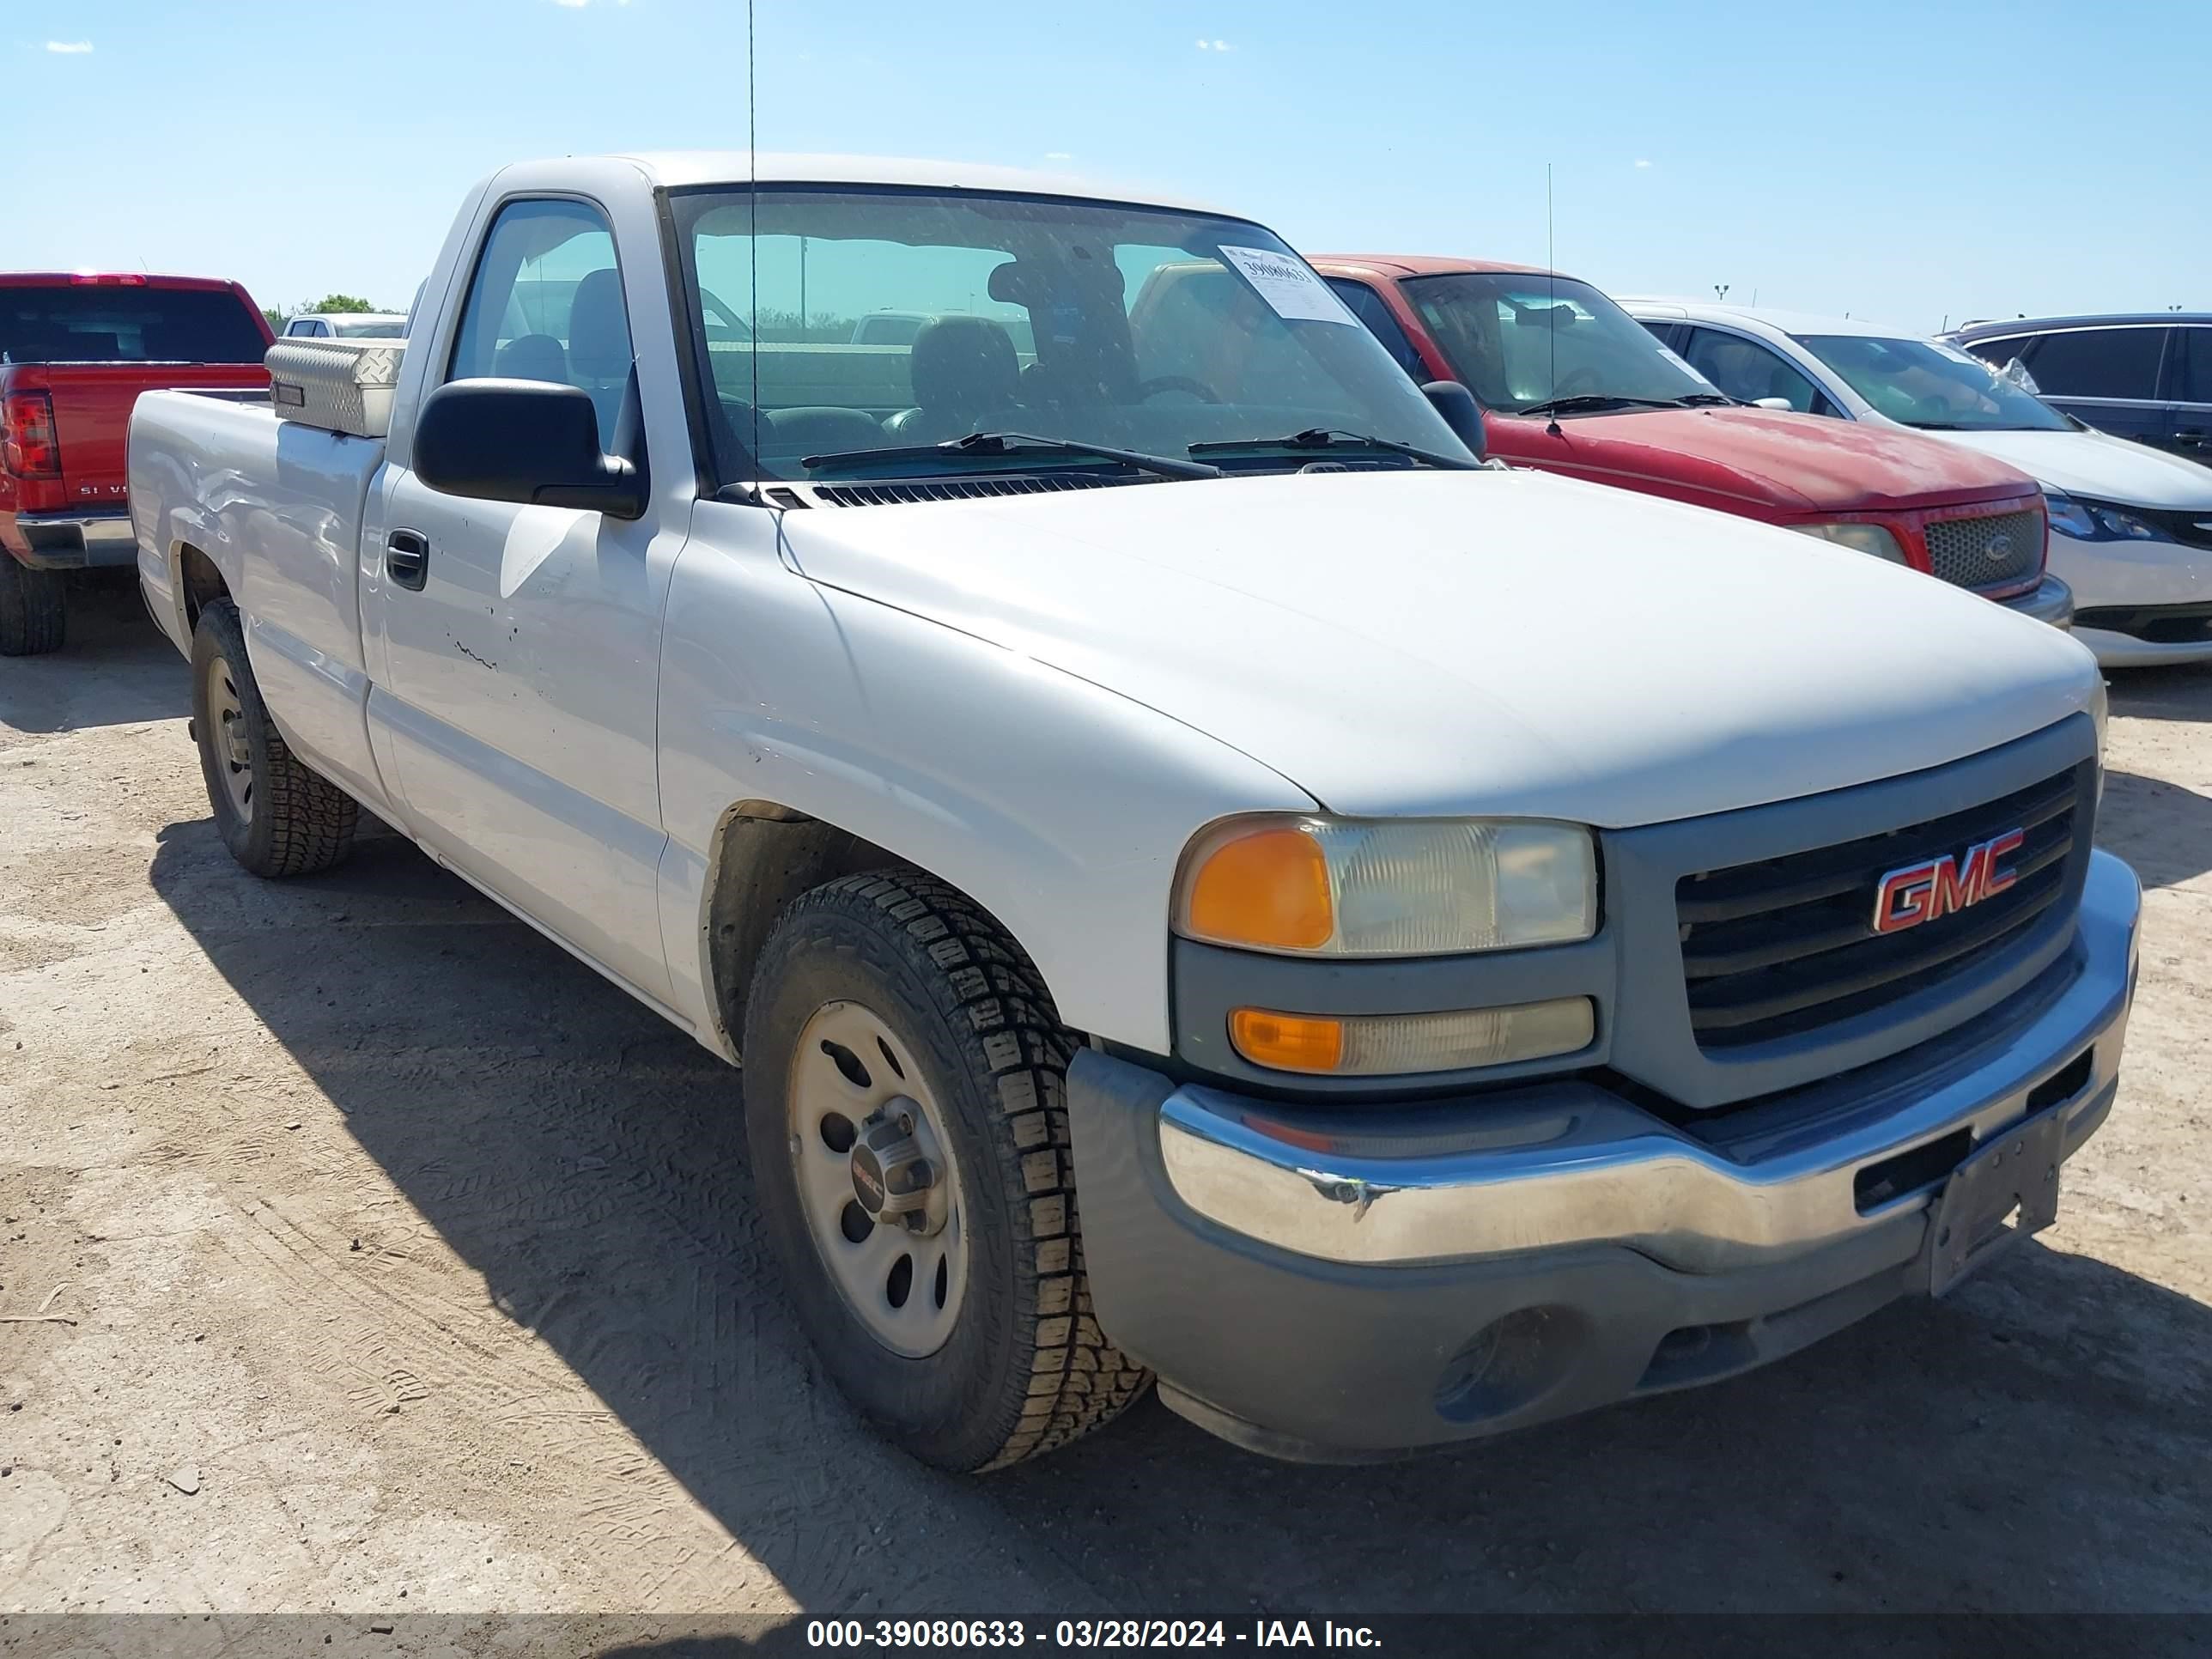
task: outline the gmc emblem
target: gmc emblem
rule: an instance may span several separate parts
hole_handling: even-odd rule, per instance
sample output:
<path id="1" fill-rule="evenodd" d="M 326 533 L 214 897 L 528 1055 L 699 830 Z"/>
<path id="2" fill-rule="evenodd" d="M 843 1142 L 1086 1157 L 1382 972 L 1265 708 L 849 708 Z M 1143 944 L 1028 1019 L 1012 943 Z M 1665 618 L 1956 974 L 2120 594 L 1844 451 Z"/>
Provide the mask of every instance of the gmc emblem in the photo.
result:
<path id="1" fill-rule="evenodd" d="M 2017 878 L 2017 872 L 2000 862 L 2024 844 L 2024 830 L 2017 828 L 1967 848 L 1962 858 L 1948 855 L 1893 870 L 1882 877 L 1877 889 L 1871 927 L 1875 934 L 1894 933 L 1962 910 L 2008 888 Z"/>

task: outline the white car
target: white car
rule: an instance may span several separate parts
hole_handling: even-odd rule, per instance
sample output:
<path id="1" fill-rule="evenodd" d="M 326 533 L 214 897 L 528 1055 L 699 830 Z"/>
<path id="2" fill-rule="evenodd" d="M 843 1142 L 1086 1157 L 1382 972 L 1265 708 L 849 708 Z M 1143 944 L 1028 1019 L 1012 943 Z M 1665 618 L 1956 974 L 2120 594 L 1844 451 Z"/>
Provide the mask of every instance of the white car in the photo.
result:
<path id="1" fill-rule="evenodd" d="M 918 1456 L 957 1470 L 1001 1467 L 1104 1424 L 1147 1385 L 1208 1430 L 1278 1455 L 1393 1455 L 1733 1374 L 1801 1347 L 1904 1293 L 1935 1293 L 2052 1218 L 2062 1165 L 2112 1109 L 2136 959 L 2137 882 L 2094 842 L 2104 685 L 2069 635 L 1885 561 L 1745 519 L 1476 459 L 1482 416 L 1462 386 L 1419 387 L 1295 252 L 1249 218 L 995 168 L 737 155 L 561 159 L 507 168 L 464 201 L 410 342 L 278 344 L 267 404 L 150 392 L 132 416 L 129 490 L 147 603 L 193 669 L 195 732 L 218 832 L 248 871 L 297 876 L 337 860 L 364 806 L 742 1071 L 749 1176 L 799 1318 L 845 1395 Z M 853 343 L 822 310 L 917 311 L 975 292 L 901 348 Z M 744 296 L 745 335 L 716 339 L 705 292 Z M 514 295 L 540 262 L 568 286 Z"/>
<path id="2" fill-rule="evenodd" d="M 287 320 L 282 338 L 370 338 L 390 339 L 404 337 L 408 319 L 403 314 L 372 313 L 322 313 L 297 314 Z"/>
<path id="3" fill-rule="evenodd" d="M 2075 592 L 2074 632 L 2108 667 L 2212 660 L 2212 468 L 2094 429 L 2043 403 L 2021 385 L 1960 348 L 1867 322 L 1690 301 L 1626 298 L 1621 304 L 1723 391 L 1744 401 L 1779 398 L 1800 411 L 1908 428 L 1971 447 L 2027 471 L 2045 489 L 2050 515 L 2049 565 Z"/>

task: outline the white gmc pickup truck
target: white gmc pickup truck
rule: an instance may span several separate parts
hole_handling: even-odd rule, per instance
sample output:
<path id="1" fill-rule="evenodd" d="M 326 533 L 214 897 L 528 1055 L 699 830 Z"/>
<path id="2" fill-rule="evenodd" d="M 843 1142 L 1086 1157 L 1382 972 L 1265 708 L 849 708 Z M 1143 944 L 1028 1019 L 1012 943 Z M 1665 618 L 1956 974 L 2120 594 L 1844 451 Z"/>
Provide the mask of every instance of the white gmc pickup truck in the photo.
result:
<path id="1" fill-rule="evenodd" d="M 2093 843 L 2104 697 L 2089 654 L 2063 635 L 1915 574 L 1741 520 L 1484 463 L 1464 389 L 1414 386 L 1276 235 L 1218 211 L 988 169 L 736 155 L 568 159 L 509 167 L 463 204 L 408 341 L 279 344 L 268 403 L 155 392 L 136 406 L 128 481 L 146 599 L 193 669 L 196 732 L 219 831 L 248 871 L 291 876 L 340 859 L 362 805 L 742 1070 L 753 1177 L 798 1314 L 854 1404 L 921 1459 L 981 1470 L 1058 1446 L 1118 1413 L 1154 1378 L 1174 1409 L 1240 1444 L 1290 1458 L 1392 1455 L 1729 1375 L 1801 1347 L 1900 1295 L 1936 1293 L 2053 1216 L 2062 1165 L 2110 1111 L 2136 971 L 2138 884 Z M 854 343 L 850 321 L 885 310 L 928 318 L 907 345 Z"/>

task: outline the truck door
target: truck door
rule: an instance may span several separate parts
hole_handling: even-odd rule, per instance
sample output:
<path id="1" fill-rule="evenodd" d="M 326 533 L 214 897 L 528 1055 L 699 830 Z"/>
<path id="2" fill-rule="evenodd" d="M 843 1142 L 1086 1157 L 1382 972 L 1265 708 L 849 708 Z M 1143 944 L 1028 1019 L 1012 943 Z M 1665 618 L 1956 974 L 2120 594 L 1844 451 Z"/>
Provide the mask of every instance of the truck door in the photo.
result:
<path id="1" fill-rule="evenodd" d="M 656 502 L 640 520 L 627 523 L 592 512 L 470 499 L 432 491 L 408 469 L 411 431 L 396 426 L 381 496 L 363 551 L 364 616 L 383 636 L 370 718 L 398 774 L 395 785 L 417 834 L 443 857 L 653 999 L 665 996 L 669 983 L 655 902 L 655 871 L 664 844 L 657 782 L 656 706 L 661 606 L 690 516 Z M 459 315 L 410 348 L 438 354 L 419 386 L 422 394 L 450 380 L 491 376 L 566 383 L 592 394 L 607 444 L 634 360 L 626 292 L 658 264 L 657 247 L 637 247 L 627 277 L 608 216 L 598 204 L 567 197 L 511 198 L 499 208 L 480 246 Z M 687 457 L 669 452 L 652 464 L 682 469 Z M 647 413 L 648 445 L 659 424 Z"/>

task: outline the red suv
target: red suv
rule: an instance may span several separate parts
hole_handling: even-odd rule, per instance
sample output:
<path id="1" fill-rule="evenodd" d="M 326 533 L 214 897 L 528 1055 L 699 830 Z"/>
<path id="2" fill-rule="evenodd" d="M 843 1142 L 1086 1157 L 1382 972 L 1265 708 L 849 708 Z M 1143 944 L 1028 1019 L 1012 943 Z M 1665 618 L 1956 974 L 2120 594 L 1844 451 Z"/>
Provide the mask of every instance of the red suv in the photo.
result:
<path id="1" fill-rule="evenodd" d="M 2033 479 L 1999 462 L 1909 432 L 1887 432 L 1735 401 L 1719 392 L 1601 293 L 1582 281 L 1526 267 L 1456 258 L 1326 254 L 1310 258 L 1333 289 L 1417 380 L 1460 380 L 1482 404 L 1490 453 L 1506 462 L 1643 491 L 1806 532 L 1939 576 L 2057 626 L 2070 622 L 2072 594 L 2045 569 L 2047 526 L 2042 494 Z"/>
<path id="2" fill-rule="evenodd" d="M 140 392 L 159 388 L 265 390 L 264 356 L 273 338 L 262 313 L 238 283 L 209 279 L 127 274 L 0 273 L 0 656 L 50 652 L 64 643 L 66 572 L 136 565 L 136 547 L 125 495 L 125 442 L 131 409 Z"/>

